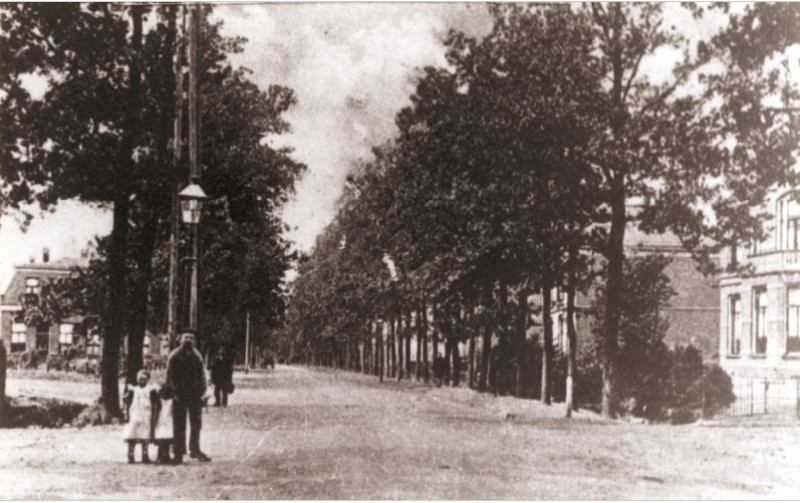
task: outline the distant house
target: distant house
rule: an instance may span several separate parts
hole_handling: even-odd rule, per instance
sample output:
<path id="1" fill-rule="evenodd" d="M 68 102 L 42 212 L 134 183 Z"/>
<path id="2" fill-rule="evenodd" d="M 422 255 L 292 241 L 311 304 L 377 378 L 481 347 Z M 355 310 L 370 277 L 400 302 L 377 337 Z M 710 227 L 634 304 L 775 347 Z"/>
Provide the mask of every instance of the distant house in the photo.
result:
<path id="1" fill-rule="evenodd" d="M 751 266 L 747 273 L 723 274 L 720 279 L 719 301 L 722 313 L 718 336 L 721 365 L 729 374 L 738 379 L 752 380 L 800 378 L 800 206 L 795 199 L 797 192 L 789 191 L 776 196 L 770 204 L 775 216 L 766 239 L 749 247 L 724 254 L 724 266 L 735 260 L 741 265 Z"/>
<path id="2" fill-rule="evenodd" d="M 36 263 L 32 258 L 30 263 L 15 266 L 15 271 L 5 291 L 0 297 L 0 336 L 9 353 L 14 353 L 38 350 L 46 351 L 48 355 L 59 354 L 76 343 L 75 326 L 83 320 L 79 317 L 70 317 L 53 324 L 45 323 L 34 326 L 27 326 L 23 318 L 23 304 L 37 302 L 43 284 L 56 279 L 66 277 L 76 268 L 86 266 L 86 258 L 66 258 L 50 262 L 48 249 L 43 249 L 42 262 Z"/>
<path id="3" fill-rule="evenodd" d="M 32 259 L 30 263 L 15 266 L 15 271 L 5 291 L 0 297 L 0 336 L 9 354 L 36 351 L 45 351 L 48 356 L 63 354 L 66 349 L 75 348 L 82 355 L 92 358 L 99 358 L 102 352 L 102 340 L 97 333 L 81 331 L 82 316 L 71 316 L 56 323 L 44 323 L 34 326 L 25 325 L 23 306 L 37 303 L 42 286 L 46 283 L 61 278 L 67 277 L 77 268 L 85 267 L 88 263 L 88 255 L 78 258 L 65 258 L 54 261 L 49 261 L 49 251 L 44 249 L 41 262 L 36 262 Z M 148 333 L 144 341 L 144 355 L 157 355 L 166 353 L 164 338 Z M 123 343 L 123 353 L 127 346 L 126 339 Z"/>
<path id="4" fill-rule="evenodd" d="M 664 342 L 671 348 L 678 344 L 685 346 L 690 344 L 700 350 L 705 361 L 718 358 L 718 337 L 720 310 L 718 301 L 717 278 L 712 276 L 706 277 L 698 271 L 694 260 L 675 235 L 670 233 L 658 234 L 646 234 L 631 226 L 626 230 L 625 239 L 626 257 L 633 257 L 657 254 L 669 257 L 670 261 L 664 272 L 670 279 L 670 284 L 675 292 L 663 314 L 670 324 Z M 588 294 L 577 293 L 575 304 L 575 323 L 579 347 L 591 340 L 594 321 L 591 306 L 594 292 L 589 290 Z M 568 347 L 567 328 L 566 293 L 560 289 L 554 289 L 552 315 L 554 347 L 565 352 Z"/>

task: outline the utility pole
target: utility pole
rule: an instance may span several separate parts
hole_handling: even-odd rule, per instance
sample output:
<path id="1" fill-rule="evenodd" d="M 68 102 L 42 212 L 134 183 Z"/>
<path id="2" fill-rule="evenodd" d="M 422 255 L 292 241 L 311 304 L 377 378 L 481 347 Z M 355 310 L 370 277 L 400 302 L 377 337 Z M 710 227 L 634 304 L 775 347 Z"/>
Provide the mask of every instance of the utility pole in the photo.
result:
<path id="1" fill-rule="evenodd" d="M 249 370 L 250 364 L 250 314 L 248 309 L 246 312 L 246 336 L 245 359 L 245 366 L 247 370 Z"/>
<path id="2" fill-rule="evenodd" d="M 175 97 L 175 111 L 173 145 L 173 187 L 170 223 L 170 261 L 168 291 L 168 333 L 171 350 L 177 343 L 178 321 L 178 304 L 177 300 L 178 288 L 177 276 L 179 264 L 178 251 L 178 240 L 180 209 L 178 194 L 181 188 L 180 184 L 181 177 L 182 135 L 183 99 L 183 56 L 186 19 L 185 6 L 179 6 L 181 21 L 181 28 L 176 36 L 175 51 L 175 76 L 176 80 Z"/>
<path id="3" fill-rule="evenodd" d="M 200 181 L 198 132 L 199 126 L 198 83 L 200 20 L 199 12 L 200 6 L 195 4 L 190 6 L 189 17 L 189 165 L 189 173 L 190 183 L 199 185 Z M 198 328 L 198 275 L 199 259 L 198 255 L 199 221 L 190 226 L 192 235 L 192 259 L 190 277 L 189 328 L 197 332 Z"/>

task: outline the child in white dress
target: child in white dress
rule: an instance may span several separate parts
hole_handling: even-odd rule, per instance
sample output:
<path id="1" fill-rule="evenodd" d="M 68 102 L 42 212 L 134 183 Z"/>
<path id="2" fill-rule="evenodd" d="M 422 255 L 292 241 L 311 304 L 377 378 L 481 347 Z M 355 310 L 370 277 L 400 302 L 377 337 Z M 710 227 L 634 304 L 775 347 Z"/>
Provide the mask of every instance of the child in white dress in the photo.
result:
<path id="1" fill-rule="evenodd" d="M 123 400 L 129 410 L 128 421 L 123 430 L 123 437 L 128 445 L 128 463 L 134 463 L 135 446 L 140 443 L 142 452 L 141 457 L 141 463 L 149 463 L 148 446 L 149 442 L 153 437 L 153 433 L 156 417 L 155 413 L 158 406 L 158 393 L 157 388 L 148 384 L 151 375 L 145 370 L 140 370 L 137 374 L 137 385 L 129 389 L 125 394 Z"/>
<path id="2" fill-rule="evenodd" d="M 154 441 L 158 447 L 156 464 L 168 464 L 173 463 L 170 454 L 170 447 L 173 442 L 173 414 L 172 409 L 173 401 L 172 390 L 168 383 L 161 386 L 159 391 L 160 403 L 157 419 L 154 431 Z"/>

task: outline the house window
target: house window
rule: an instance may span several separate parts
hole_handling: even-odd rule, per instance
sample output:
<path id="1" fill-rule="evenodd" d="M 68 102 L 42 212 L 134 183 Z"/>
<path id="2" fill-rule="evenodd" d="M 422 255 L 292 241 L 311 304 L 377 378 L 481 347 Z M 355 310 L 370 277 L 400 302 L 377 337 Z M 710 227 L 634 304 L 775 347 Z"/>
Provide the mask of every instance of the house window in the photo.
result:
<path id="1" fill-rule="evenodd" d="M 89 340 L 86 346 L 86 350 L 87 356 L 92 357 L 99 357 L 100 353 L 100 343 L 99 336 L 95 335 Z"/>
<path id="2" fill-rule="evenodd" d="M 73 324 L 61 324 L 59 328 L 59 353 L 63 350 L 65 346 L 71 346 L 73 343 Z"/>
<path id="3" fill-rule="evenodd" d="M 24 352 L 26 349 L 26 342 L 27 328 L 24 323 L 12 323 L 11 344 L 10 352 Z"/>
<path id="4" fill-rule="evenodd" d="M 39 294 L 39 282 L 38 278 L 26 278 L 26 285 L 25 294 Z"/>
<path id="5" fill-rule="evenodd" d="M 754 327 L 754 338 L 752 348 L 754 354 L 762 355 L 766 353 L 767 342 L 766 333 L 766 320 L 767 298 L 766 291 L 762 288 L 754 291 L 754 304 L 753 309 Z"/>
<path id="6" fill-rule="evenodd" d="M 787 249 L 792 250 L 800 250 L 800 218 L 793 218 L 788 220 L 788 224 Z"/>
<path id="7" fill-rule="evenodd" d="M 791 288 L 788 290 L 787 309 L 787 329 L 786 352 L 800 352 L 800 288 Z"/>
<path id="8" fill-rule="evenodd" d="M 728 349 L 729 355 L 739 355 L 741 348 L 741 303 L 739 295 L 733 295 L 729 297 L 729 326 Z"/>

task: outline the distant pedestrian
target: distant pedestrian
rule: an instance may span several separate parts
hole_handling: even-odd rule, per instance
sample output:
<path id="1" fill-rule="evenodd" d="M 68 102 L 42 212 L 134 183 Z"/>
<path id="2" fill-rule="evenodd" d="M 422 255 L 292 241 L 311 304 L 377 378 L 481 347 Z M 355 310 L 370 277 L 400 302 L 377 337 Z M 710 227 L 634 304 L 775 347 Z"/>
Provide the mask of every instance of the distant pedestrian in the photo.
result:
<path id="1" fill-rule="evenodd" d="M 445 358 L 440 355 L 436 355 L 434 359 L 433 368 L 434 376 L 434 380 L 439 388 L 448 380 L 449 367 Z"/>
<path id="2" fill-rule="evenodd" d="M 217 407 L 221 406 L 226 408 L 228 399 L 228 395 L 232 388 L 233 363 L 231 359 L 221 347 L 213 360 L 210 367 L 211 373 L 211 380 L 214 385 L 214 395 L 215 399 L 214 406 Z"/>
<path id="3" fill-rule="evenodd" d="M 205 368 L 201 355 L 194 346 L 195 336 L 192 331 L 184 331 L 181 336 L 181 345 L 170 354 L 167 367 L 167 382 L 173 391 L 174 463 L 179 464 L 183 462 L 183 457 L 186 452 L 186 417 L 188 412 L 190 427 L 189 452 L 191 457 L 204 462 L 210 461 L 209 457 L 200 450 L 200 434 L 202 415 L 203 396 L 207 387 Z"/>
<path id="4" fill-rule="evenodd" d="M 129 446 L 127 455 L 128 463 L 134 463 L 135 445 L 141 445 L 141 463 L 150 463 L 148 452 L 149 443 L 153 436 L 153 429 L 155 425 L 158 394 L 156 387 L 148 384 L 151 375 L 145 370 L 140 370 L 137 374 L 137 385 L 128 389 L 124 396 L 123 400 L 128 410 L 128 421 L 123 430 L 123 437 Z"/>
<path id="5" fill-rule="evenodd" d="M 158 447 L 156 464 L 169 464 L 173 461 L 170 455 L 170 446 L 174 443 L 173 406 L 173 395 L 172 390 L 169 384 L 163 384 L 159 391 L 159 397 L 160 399 L 153 440 Z"/>

